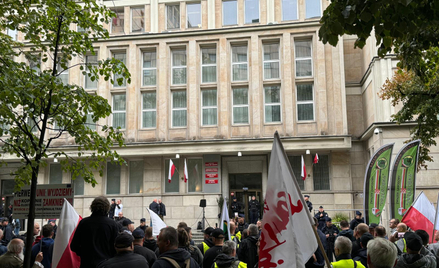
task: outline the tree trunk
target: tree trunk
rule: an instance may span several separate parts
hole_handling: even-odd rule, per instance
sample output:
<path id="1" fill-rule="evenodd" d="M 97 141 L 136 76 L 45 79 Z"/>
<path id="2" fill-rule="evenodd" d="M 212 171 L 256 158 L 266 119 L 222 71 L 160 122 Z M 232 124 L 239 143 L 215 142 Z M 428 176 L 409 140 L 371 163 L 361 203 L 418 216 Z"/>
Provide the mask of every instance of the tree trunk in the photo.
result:
<path id="1" fill-rule="evenodd" d="M 27 229 L 26 244 L 24 256 L 24 263 L 23 267 L 26 268 L 30 268 L 32 267 L 31 260 L 31 255 L 33 239 L 34 233 L 33 234 L 34 226 L 35 214 L 36 192 L 37 184 L 37 180 L 39 169 L 39 164 L 38 166 L 34 168 L 33 166 L 32 170 L 32 174 L 31 187 L 30 197 L 29 212 L 27 224 Z M 42 231 L 42 226 L 41 229 Z"/>

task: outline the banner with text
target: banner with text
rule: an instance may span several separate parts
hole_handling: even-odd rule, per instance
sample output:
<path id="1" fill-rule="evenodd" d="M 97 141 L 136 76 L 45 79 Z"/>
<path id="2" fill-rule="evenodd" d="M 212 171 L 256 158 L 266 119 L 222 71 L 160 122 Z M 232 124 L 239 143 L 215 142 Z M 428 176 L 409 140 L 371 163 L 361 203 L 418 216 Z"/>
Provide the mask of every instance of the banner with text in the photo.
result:
<path id="1" fill-rule="evenodd" d="M 420 140 L 415 140 L 405 145 L 399 152 L 396 157 L 393 165 L 390 189 L 390 219 L 395 218 L 401 221 L 404 214 L 414 201 L 415 195 L 416 176 L 419 150 L 420 144 Z"/>
<path id="2" fill-rule="evenodd" d="M 394 143 L 390 144 L 387 144 L 378 149 L 369 161 L 365 175 L 364 196 L 365 222 L 368 224 L 374 223 L 379 224 L 381 214 L 386 202 L 387 193 L 391 160 Z"/>
<path id="3" fill-rule="evenodd" d="M 73 197 L 74 193 L 72 184 L 48 184 L 44 185 L 37 185 L 35 211 L 35 218 L 40 219 L 59 218 L 64 202 L 64 198 L 68 200 L 69 203 L 73 205 Z M 29 214 L 30 194 L 30 187 L 24 187 L 19 191 L 14 193 L 13 212 L 14 218 L 21 219 L 27 219 Z"/>

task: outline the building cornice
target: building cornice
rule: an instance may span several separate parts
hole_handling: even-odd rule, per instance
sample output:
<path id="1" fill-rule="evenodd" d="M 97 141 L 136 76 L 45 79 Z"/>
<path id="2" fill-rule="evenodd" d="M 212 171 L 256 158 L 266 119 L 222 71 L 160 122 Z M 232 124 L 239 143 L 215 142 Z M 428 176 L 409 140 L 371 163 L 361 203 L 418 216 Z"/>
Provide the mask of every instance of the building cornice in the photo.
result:
<path id="1" fill-rule="evenodd" d="M 412 121 L 410 122 L 406 122 L 402 124 L 399 124 L 395 122 L 375 122 L 370 125 L 369 126 L 363 133 L 364 134 L 360 135 L 359 139 L 353 139 L 356 140 L 363 141 L 369 138 L 373 135 L 375 129 L 381 127 L 404 127 L 409 127 L 417 125 L 417 122 Z"/>

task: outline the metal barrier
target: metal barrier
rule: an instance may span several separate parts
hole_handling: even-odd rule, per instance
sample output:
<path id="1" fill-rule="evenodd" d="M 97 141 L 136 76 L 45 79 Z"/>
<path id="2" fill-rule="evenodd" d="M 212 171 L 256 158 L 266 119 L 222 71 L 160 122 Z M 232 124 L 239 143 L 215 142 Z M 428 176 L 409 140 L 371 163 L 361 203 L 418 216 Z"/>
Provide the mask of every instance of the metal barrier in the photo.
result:
<path id="1" fill-rule="evenodd" d="M 331 212 L 338 212 L 345 214 L 347 213 L 343 213 L 344 212 L 348 212 L 347 215 L 348 217 L 348 222 L 349 222 L 353 219 L 354 219 L 356 214 L 355 213 L 356 211 L 360 211 L 361 213 L 361 210 L 357 209 L 324 209 L 325 213 L 326 211 L 331 219 L 332 218 L 338 213 L 328 213 Z M 313 212 L 312 217 L 320 211 L 317 209 L 313 209 Z M 337 222 L 332 222 L 335 223 L 339 223 Z"/>

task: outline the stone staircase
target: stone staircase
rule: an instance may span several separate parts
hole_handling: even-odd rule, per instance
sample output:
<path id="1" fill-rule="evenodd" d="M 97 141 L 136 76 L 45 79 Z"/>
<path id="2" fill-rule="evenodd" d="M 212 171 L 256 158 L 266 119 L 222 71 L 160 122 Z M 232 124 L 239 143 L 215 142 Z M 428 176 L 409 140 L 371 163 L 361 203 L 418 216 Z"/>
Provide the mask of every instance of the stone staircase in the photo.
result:
<path id="1" fill-rule="evenodd" d="M 204 238 L 204 233 L 200 230 L 192 230 L 192 239 L 194 240 L 195 244 L 196 245 L 201 244 L 199 243 L 203 242 Z"/>

